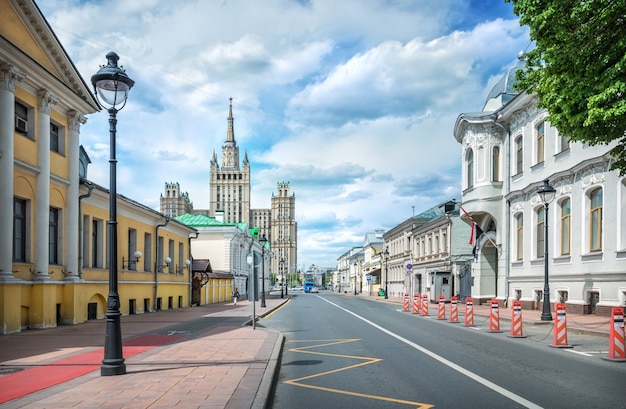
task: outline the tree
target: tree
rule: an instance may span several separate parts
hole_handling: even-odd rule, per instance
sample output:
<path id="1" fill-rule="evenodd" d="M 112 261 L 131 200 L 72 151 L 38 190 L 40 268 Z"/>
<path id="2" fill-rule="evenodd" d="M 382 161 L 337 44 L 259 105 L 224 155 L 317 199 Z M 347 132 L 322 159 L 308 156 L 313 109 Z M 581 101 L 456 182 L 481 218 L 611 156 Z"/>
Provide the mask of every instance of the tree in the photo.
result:
<path id="1" fill-rule="evenodd" d="M 513 3 L 513 12 L 520 17 L 520 24 L 530 27 L 530 36 L 537 46 L 526 54 L 528 70 L 517 71 L 517 88 L 538 94 L 539 106 L 549 111 L 549 121 L 563 134 L 574 140 L 592 144 L 618 143 L 611 151 L 615 159 L 610 168 L 618 170 L 622 176 L 626 172 L 626 2 L 613 0 L 504 0 Z"/>

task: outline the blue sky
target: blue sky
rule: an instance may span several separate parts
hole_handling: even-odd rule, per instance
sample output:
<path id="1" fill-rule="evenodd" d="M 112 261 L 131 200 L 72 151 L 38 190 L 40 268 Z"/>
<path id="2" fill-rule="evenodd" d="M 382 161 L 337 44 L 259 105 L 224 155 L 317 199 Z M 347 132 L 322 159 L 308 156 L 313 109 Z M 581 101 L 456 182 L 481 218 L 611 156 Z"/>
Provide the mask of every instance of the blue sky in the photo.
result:
<path id="1" fill-rule="evenodd" d="M 165 182 L 178 182 L 197 208 L 209 208 L 209 161 L 215 149 L 221 160 L 221 147 L 226 137 L 229 97 L 233 98 L 235 136 L 242 153 L 247 150 L 252 170 L 252 208 L 268 208 L 277 182 L 289 182 L 296 197 L 300 266 L 334 266 L 339 255 L 362 243 L 366 233 L 389 228 L 443 201 L 461 197 L 461 148 L 452 135 L 455 118 L 462 112 L 481 111 L 488 91 L 530 43 L 527 29 L 520 26 L 510 4 L 503 1 L 425 0 L 323 0 L 317 1 L 275 0 L 187 0 L 110 0 L 106 1 L 40 0 L 38 4 L 86 82 L 104 62 L 107 51 L 116 51 L 129 76 L 136 81 L 127 105 L 117 116 L 118 192 L 157 210 Z M 90 116 L 81 130 L 81 142 L 91 157 L 89 179 L 108 187 L 108 116 L 104 111 Z"/>

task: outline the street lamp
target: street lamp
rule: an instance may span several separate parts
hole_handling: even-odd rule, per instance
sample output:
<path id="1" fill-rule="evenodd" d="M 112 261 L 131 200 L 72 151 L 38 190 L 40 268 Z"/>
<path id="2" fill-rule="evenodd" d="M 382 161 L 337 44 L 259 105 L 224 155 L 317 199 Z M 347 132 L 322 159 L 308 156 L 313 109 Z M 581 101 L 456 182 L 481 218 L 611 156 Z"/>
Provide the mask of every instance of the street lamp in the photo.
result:
<path id="1" fill-rule="evenodd" d="M 284 264 L 285 262 L 283 258 L 281 257 L 279 262 L 280 264 L 281 282 L 281 286 L 280 284 L 281 290 L 281 300 L 284 296 L 284 292 L 283 294 L 285 281 L 284 272 Z"/>
<path id="2" fill-rule="evenodd" d="M 384 298 L 387 299 L 388 299 L 388 261 L 389 253 L 387 249 L 386 248 L 384 252 L 385 268 L 386 271 L 385 276 L 385 293 Z"/>
<path id="3" fill-rule="evenodd" d="M 264 276 L 265 262 L 264 253 L 265 249 L 265 245 L 267 242 L 265 235 L 262 235 L 262 236 L 259 241 L 262 247 L 262 262 L 261 260 L 262 268 L 262 276 L 261 303 L 261 307 L 266 307 L 265 292 L 265 274 Z"/>
<path id="4" fill-rule="evenodd" d="M 358 265 L 356 261 L 354 264 L 355 269 L 355 273 L 354 290 L 354 295 L 357 295 L 357 287 L 358 269 Z"/>
<path id="5" fill-rule="evenodd" d="M 549 205 L 555 197 L 556 191 L 549 183 L 548 179 L 544 179 L 543 186 L 539 189 L 538 194 L 541 200 L 544 204 L 545 211 L 544 218 L 545 233 L 544 242 L 544 279 L 543 302 L 543 307 L 541 317 L 541 321 L 550 321 L 553 319 L 551 314 L 550 303 L 550 293 L 548 281 L 549 274 L 548 263 L 548 215 Z"/>
<path id="6" fill-rule="evenodd" d="M 120 302 L 118 293 L 117 260 L 117 211 L 116 200 L 117 196 L 116 187 L 116 126 L 117 122 L 116 113 L 126 105 L 128 94 L 135 82 L 127 76 L 123 67 L 118 67 L 119 56 L 115 52 L 110 52 L 106 55 L 107 65 L 101 67 L 91 78 L 96 96 L 100 104 L 108 110 L 109 114 L 110 136 L 110 181 L 109 204 L 108 242 L 109 291 L 107 300 L 106 323 L 106 331 L 104 349 L 104 357 L 101 368 L 101 376 L 108 376 L 126 374 L 126 367 L 124 361 L 122 347 Z"/>

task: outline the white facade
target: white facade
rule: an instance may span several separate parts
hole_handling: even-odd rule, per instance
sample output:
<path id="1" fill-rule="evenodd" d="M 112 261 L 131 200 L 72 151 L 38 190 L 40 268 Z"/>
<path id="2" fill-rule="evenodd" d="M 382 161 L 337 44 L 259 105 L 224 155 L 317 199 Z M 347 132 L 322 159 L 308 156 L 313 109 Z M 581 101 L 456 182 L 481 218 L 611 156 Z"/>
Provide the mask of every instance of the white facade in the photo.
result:
<path id="1" fill-rule="evenodd" d="M 626 179 L 614 171 L 609 171 L 611 160 L 608 154 L 613 145 L 590 146 L 579 142 L 570 142 L 545 120 L 548 113 L 537 108 L 537 96 L 522 93 L 515 95 L 511 83 L 499 83 L 502 88 L 493 90 L 485 106 L 490 110 L 459 115 L 454 132 L 457 141 L 462 144 L 463 178 L 463 206 L 485 233 L 479 239 L 479 258 L 472 268 L 472 296 L 481 303 L 496 298 L 504 302 L 519 298 L 525 308 L 541 308 L 544 284 L 544 263 L 545 207 L 537 193 L 546 179 L 556 190 L 556 197 L 548 206 L 548 262 L 550 303 L 566 302 L 569 312 L 609 315 L 611 306 L 626 306 Z M 495 108 L 494 101 L 503 101 L 504 105 Z"/>

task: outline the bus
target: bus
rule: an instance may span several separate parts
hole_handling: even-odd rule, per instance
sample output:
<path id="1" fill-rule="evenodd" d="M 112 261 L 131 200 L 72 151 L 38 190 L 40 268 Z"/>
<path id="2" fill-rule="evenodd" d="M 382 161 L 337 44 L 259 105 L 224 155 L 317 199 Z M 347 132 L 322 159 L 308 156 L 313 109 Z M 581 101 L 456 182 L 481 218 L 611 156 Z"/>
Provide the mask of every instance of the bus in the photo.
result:
<path id="1" fill-rule="evenodd" d="M 306 293 L 310 293 L 311 291 L 315 286 L 314 282 L 312 281 L 306 281 L 304 284 L 304 292 Z"/>

